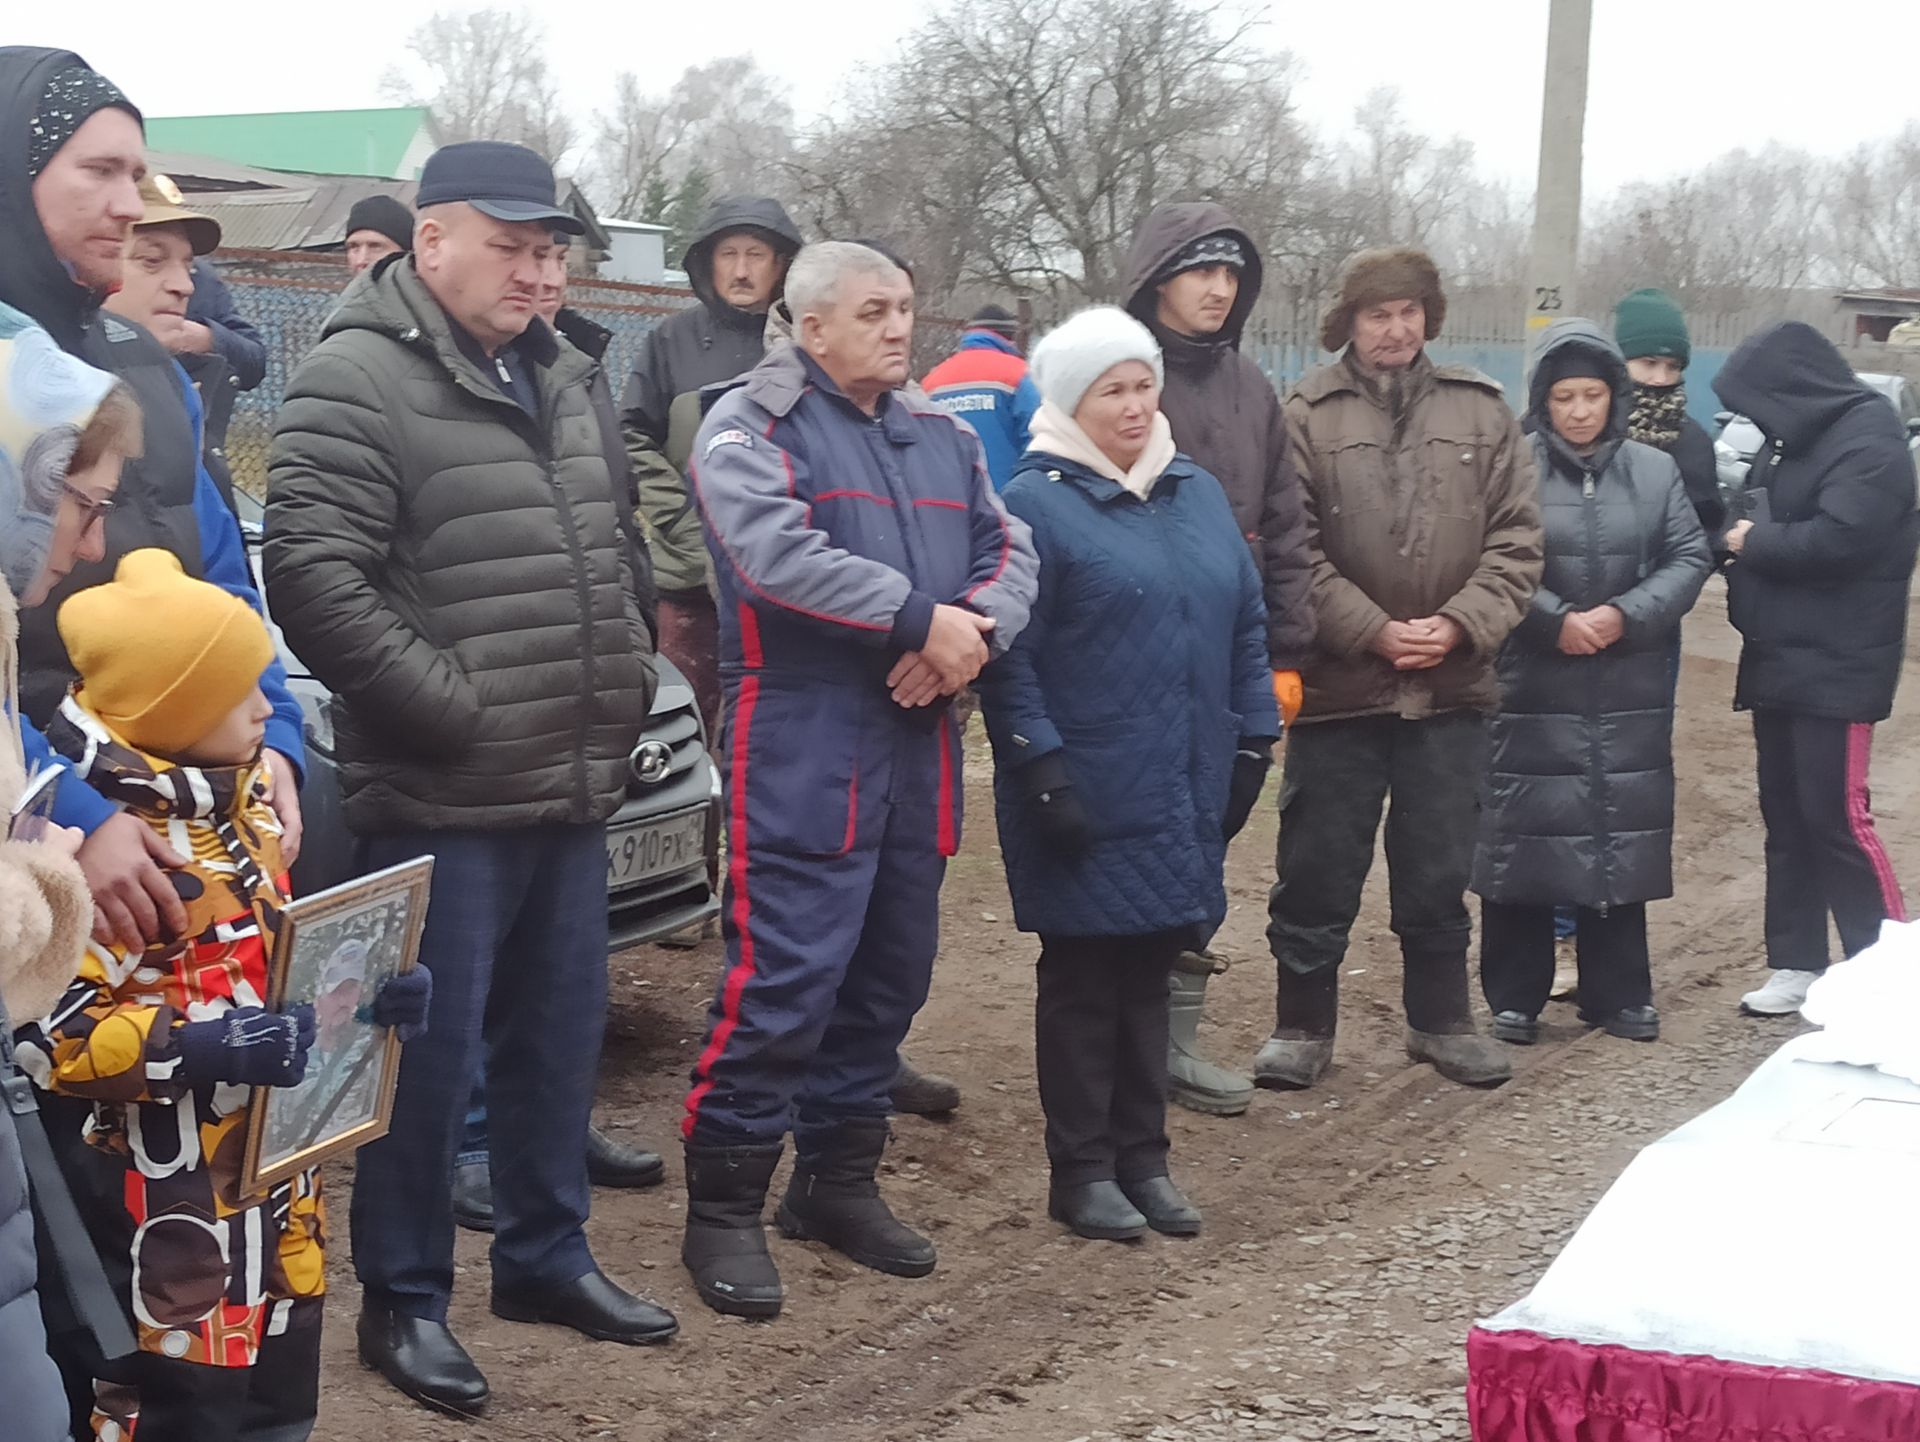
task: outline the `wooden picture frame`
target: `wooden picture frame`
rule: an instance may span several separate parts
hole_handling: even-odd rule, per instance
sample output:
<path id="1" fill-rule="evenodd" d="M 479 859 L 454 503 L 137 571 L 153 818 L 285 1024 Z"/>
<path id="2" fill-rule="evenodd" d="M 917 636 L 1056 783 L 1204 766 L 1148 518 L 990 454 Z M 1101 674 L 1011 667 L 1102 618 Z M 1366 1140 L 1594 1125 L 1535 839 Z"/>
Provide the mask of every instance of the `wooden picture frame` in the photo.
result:
<path id="1" fill-rule="evenodd" d="M 401 1047 L 391 1029 L 372 1025 L 372 998 L 387 979 L 415 966 L 429 900 L 433 857 L 424 856 L 288 903 L 282 913 L 280 931 L 269 968 L 268 1006 L 276 1010 L 304 1002 L 315 1006 L 317 1034 L 302 1083 L 293 1088 L 255 1087 L 252 1092 L 241 1178 L 241 1195 L 254 1197 L 316 1165 L 383 1137 L 389 1128 Z"/>

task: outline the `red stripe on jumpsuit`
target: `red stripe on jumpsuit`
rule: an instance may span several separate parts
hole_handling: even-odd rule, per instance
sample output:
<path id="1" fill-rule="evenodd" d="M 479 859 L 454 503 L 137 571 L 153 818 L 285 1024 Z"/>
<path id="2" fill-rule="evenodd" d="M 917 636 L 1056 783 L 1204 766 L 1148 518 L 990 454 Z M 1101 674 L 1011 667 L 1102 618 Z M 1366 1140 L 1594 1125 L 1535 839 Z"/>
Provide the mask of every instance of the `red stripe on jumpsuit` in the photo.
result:
<path id="1" fill-rule="evenodd" d="M 1907 920 L 1903 896 L 1886 851 L 1878 836 L 1872 817 L 1868 782 L 1873 726 L 1869 724 L 1853 724 L 1848 727 L 1847 748 L 1847 814 L 1853 839 L 1871 866 L 1881 891 L 1884 908 L 1889 919 L 1902 922 Z"/>
<path id="2" fill-rule="evenodd" d="M 952 763 L 952 725 L 950 712 L 941 716 L 938 733 L 939 749 L 939 794 L 937 806 L 937 844 L 941 856 L 952 857 L 958 852 L 958 842 L 954 801 L 954 769 Z"/>
<path id="3" fill-rule="evenodd" d="M 732 721 L 732 765 L 728 851 L 728 873 L 733 892 L 733 919 L 739 939 L 739 958 L 728 972 L 721 991 L 721 1015 L 693 1071 L 698 1080 L 684 1103 L 687 1114 L 682 1123 L 683 1138 L 692 1141 L 701 1105 L 713 1086 L 712 1069 L 723 1053 L 739 1021 L 742 995 L 756 968 L 747 864 L 747 787 L 751 729 L 758 698 L 759 676 L 750 673 L 742 679 Z M 755 671 L 764 663 L 757 617 L 744 601 L 738 606 L 744 663 Z"/>

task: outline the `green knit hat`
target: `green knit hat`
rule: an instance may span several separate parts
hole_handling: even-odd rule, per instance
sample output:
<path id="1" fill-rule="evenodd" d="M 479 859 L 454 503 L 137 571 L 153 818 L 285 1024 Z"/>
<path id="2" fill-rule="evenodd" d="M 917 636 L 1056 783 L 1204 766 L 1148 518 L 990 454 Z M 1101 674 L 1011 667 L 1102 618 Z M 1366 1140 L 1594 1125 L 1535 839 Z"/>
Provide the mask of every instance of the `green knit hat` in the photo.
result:
<path id="1" fill-rule="evenodd" d="M 1649 287 L 1633 291 L 1618 303 L 1614 317 L 1615 337 L 1626 359 L 1655 356 L 1673 358 L 1684 369 L 1690 361 L 1690 341 L 1684 316 L 1678 305 L 1664 290 Z"/>

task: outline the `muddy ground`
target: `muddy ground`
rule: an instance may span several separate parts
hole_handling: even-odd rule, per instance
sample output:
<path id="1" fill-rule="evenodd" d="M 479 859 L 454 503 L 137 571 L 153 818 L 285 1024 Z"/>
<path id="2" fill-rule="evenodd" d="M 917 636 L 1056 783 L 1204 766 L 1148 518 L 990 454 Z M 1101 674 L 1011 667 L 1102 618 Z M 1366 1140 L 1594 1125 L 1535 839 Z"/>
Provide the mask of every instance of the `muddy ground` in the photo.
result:
<path id="1" fill-rule="evenodd" d="M 628 1350 L 490 1316 L 484 1240 L 462 1233 L 454 1325 L 494 1385 L 484 1423 L 438 1418 L 417 1409 L 356 1363 L 351 1333 L 357 1300 L 343 1235 L 337 1248 L 319 1438 L 421 1442 L 470 1437 L 660 1441 L 713 1438 L 1066 1442 L 1466 1438 L 1463 1343 L 1470 1324 L 1522 1294 L 1636 1148 L 1725 1096 L 1796 1024 L 1742 1019 L 1736 999 L 1759 975 L 1760 842 L 1747 723 L 1730 711 L 1736 649 L 1717 582 L 1690 621 L 1677 742 L 1680 794 L 1676 900 L 1652 908 L 1656 987 L 1667 1034 L 1652 1046 L 1587 1033 L 1556 1003 L 1543 1046 L 1516 1053 L 1517 1078 L 1495 1093 L 1466 1092 L 1407 1062 L 1401 1048 L 1397 951 L 1386 925 L 1384 876 L 1376 869 L 1348 963 L 1337 1066 L 1314 1093 L 1260 1094 L 1245 1117 L 1223 1121 L 1174 1111 L 1174 1170 L 1207 1214 L 1204 1237 L 1123 1245 L 1077 1241 L 1049 1222 L 1031 1039 L 1033 943 L 1013 930 L 985 792 L 986 752 L 969 756 L 971 827 L 944 894 L 944 954 L 909 1049 L 918 1064 L 959 1078 L 967 1102 L 949 1122 L 902 1118 L 884 1182 L 895 1208 L 939 1243 L 939 1271 L 918 1283 L 879 1277 L 817 1247 L 773 1239 L 790 1294 L 785 1316 L 768 1325 L 719 1318 L 697 1302 L 676 1260 L 682 1212 L 677 1155 L 665 1189 L 597 1195 L 590 1235 L 604 1267 L 677 1311 L 684 1331 L 669 1348 Z M 644 948 L 616 961 L 602 1110 L 620 1134 L 665 1148 L 720 960 L 712 944 L 692 953 Z M 1229 861 L 1232 912 L 1220 941 L 1239 963 L 1216 983 L 1204 1039 L 1210 1054 L 1246 1065 L 1271 1026 L 1273 969 L 1262 935 L 1274 826 L 1273 789 Z M 1920 868 L 1920 719 L 1913 679 L 1879 740 L 1875 802 L 1897 869 Z M 350 1171 L 341 1170 L 332 1199 L 342 1235 Z"/>

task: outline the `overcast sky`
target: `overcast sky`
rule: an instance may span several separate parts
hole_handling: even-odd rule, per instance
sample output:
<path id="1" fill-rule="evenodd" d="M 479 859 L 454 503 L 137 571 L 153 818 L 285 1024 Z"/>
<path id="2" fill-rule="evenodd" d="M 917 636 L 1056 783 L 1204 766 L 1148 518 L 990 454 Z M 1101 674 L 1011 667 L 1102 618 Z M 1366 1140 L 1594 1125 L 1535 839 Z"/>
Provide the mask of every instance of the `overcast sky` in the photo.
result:
<path id="1" fill-rule="evenodd" d="M 1629 181 L 1686 171 L 1731 148 L 1775 140 L 1830 154 L 1891 134 L 1920 114 L 1920 88 L 1899 70 L 1917 13 L 1911 0 L 1596 0 L 1586 141 L 1586 189 L 1594 197 Z M 379 78 L 402 55 L 405 34 L 447 0 L 375 0 L 375 4 L 227 4 L 167 10 L 144 0 L 92 0 L 63 21 L 60 5 L 8 6 L 7 41 L 75 47 L 155 116 L 381 105 Z M 1439 137 L 1462 135 L 1473 143 L 1485 173 L 1530 187 L 1535 171 L 1547 0 L 1276 0 L 1248 7 L 1265 18 L 1263 42 L 1292 51 L 1307 67 L 1298 99 L 1305 118 L 1330 137 L 1345 129 L 1358 98 L 1376 84 L 1399 87 L 1408 119 Z M 928 0 L 731 0 L 716 6 L 575 0 L 546 6 L 550 56 L 572 109 L 583 123 L 605 102 L 615 72 L 632 67 L 663 88 L 685 65 L 747 51 L 786 82 L 802 117 L 829 106 L 846 77 L 884 58 L 934 5 Z"/>

